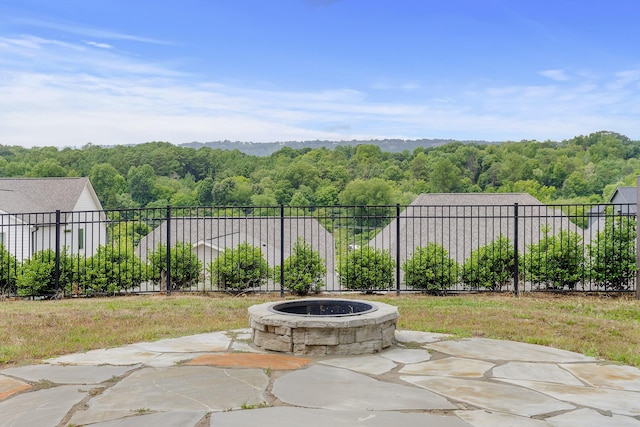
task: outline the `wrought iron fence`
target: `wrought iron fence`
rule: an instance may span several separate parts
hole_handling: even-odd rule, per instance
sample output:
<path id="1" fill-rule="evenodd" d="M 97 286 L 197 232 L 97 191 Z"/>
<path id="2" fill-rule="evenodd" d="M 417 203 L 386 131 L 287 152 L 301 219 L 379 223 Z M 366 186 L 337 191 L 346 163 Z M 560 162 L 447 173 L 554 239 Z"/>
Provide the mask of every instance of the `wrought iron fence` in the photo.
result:
<path id="1" fill-rule="evenodd" d="M 635 205 L 438 205 L 263 207 L 177 207 L 97 211 L 0 214 L 0 294 L 4 296 L 49 297 L 158 292 L 292 292 L 302 294 L 311 292 L 380 291 L 443 293 L 473 291 L 560 291 L 619 292 L 636 290 L 636 220 Z"/>

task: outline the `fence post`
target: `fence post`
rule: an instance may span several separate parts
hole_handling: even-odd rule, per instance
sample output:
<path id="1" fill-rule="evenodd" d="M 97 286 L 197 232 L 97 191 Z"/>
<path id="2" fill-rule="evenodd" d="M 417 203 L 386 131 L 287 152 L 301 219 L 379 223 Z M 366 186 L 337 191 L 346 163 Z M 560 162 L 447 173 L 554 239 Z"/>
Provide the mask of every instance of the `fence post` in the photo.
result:
<path id="1" fill-rule="evenodd" d="M 401 231 L 400 222 L 400 205 L 396 203 L 396 264 L 396 291 L 397 295 L 400 295 L 400 270 L 401 266 L 400 253 L 400 229 Z"/>
<path id="2" fill-rule="evenodd" d="M 519 296 L 519 214 L 518 203 L 514 203 L 514 269 L 513 273 L 514 289 L 514 293 L 516 297 Z"/>
<path id="3" fill-rule="evenodd" d="M 166 286 L 166 295 L 169 296 L 171 292 L 171 207 L 168 205 L 166 209 L 166 221 L 167 225 L 166 230 L 167 230 L 166 239 L 166 278 L 165 282 Z"/>
<path id="4" fill-rule="evenodd" d="M 60 241 L 61 211 L 56 209 L 55 216 L 56 225 L 55 234 L 55 265 L 54 269 L 55 271 L 54 275 L 55 293 L 54 298 L 59 298 L 60 276 Z"/>
<path id="5" fill-rule="evenodd" d="M 637 188 L 636 191 L 636 281 L 635 286 L 636 290 L 635 295 L 636 299 L 640 300 L 640 175 L 636 179 Z"/>
<path id="6" fill-rule="evenodd" d="M 282 203 L 280 206 L 280 297 L 284 297 L 284 237 L 284 206 Z"/>

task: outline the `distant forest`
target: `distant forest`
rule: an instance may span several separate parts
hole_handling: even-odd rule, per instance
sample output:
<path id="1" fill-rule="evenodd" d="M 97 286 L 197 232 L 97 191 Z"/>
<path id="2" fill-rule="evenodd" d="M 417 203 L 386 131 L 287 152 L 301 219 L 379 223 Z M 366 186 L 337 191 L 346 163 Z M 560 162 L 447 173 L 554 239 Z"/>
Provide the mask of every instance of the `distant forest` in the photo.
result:
<path id="1" fill-rule="evenodd" d="M 100 146 L 88 144 L 81 148 L 24 147 L 0 145 L 0 177 L 47 177 L 88 176 L 105 208 L 124 208 L 178 206 L 272 206 L 281 204 L 299 206 L 322 205 L 375 205 L 408 204 L 420 193 L 467 192 L 526 192 L 546 203 L 593 203 L 607 201 L 617 186 L 634 185 L 636 176 L 640 174 L 640 142 L 614 132 L 603 131 L 558 142 L 529 140 L 494 143 L 475 141 L 427 140 L 394 140 L 341 142 L 319 141 L 275 143 L 255 143 L 223 142 L 176 145 L 166 142 L 151 142 L 135 145 Z"/>

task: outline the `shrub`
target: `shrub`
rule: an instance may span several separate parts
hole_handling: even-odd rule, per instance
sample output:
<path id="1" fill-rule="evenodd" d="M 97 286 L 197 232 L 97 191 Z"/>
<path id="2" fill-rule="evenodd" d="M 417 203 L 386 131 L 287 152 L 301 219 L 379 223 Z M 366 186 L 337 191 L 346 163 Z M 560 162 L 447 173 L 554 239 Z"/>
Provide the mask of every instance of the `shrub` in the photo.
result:
<path id="1" fill-rule="evenodd" d="M 120 241 L 105 245 L 99 246 L 95 254 L 87 260 L 83 277 L 85 288 L 89 292 L 114 294 L 123 290 L 131 289 L 140 285 L 146 278 L 146 273 L 140 260 L 135 254 L 134 248 L 129 239 L 122 239 Z"/>
<path id="2" fill-rule="evenodd" d="M 298 239 L 293 248 L 293 254 L 285 260 L 283 266 L 284 274 L 283 283 L 285 288 L 299 295 L 307 295 L 312 288 L 317 291 L 323 286 L 322 279 L 326 273 L 326 268 L 323 261 L 318 252 L 313 250 L 303 239 Z M 280 270 L 276 269 L 275 273 L 276 281 L 280 281 Z"/>
<path id="3" fill-rule="evenodd" d="M 498 239 L 485 246 L 479 248 L 471 252 L 470 256 L 465 262 L 462 268 L 461 278 L 465 285 L 473 289 L 483 288 L 491 290 L 500 290 L 512 281 L 515 268 L 514 258 L 515 256 L 515 250 L 509 238 L 500 235 Z"/>
<path id="4" fill-rule="evenodd" d="M 191 248 L 191 244 L 186 242 L 178 242 L 170 248 L 170 260 L 171 290 L 186 288 L 198 282 L 203 265 Z M 167 253 L 167 246 L 160 243 L 154 252 L 149 254 L 150 271 L 150 275 L 149 279 L 156 284 L 160 284 L 166 291 Z"/>
<path id="5" fill-rule="evenodd" d="M 525 255 L 525 263 L 524 268 L 526 276 L 533 282 L 543 285 L 548 289 L 574 289 L 581 278 L 581 269 L 584 255 L 581 245 L 581 237 L 575 232 L 570 232 L 562 230 L 556 235 L 551 235 L 545 230 L 545 235 L 538 244 L 528 245 L 528 251 Z"/>
<path id="6" fill-rule="evenodd" d="M 338 271 L 340 284 L 343 288 L 350 290 L 357 290 L 372 294 L 375 290 L 382 290 L 391 288 L 393 286 L 395 265 L 394 261 L 387 250 L 375 249 L 368 246 L 365 246 L 348 253 L 344 261 L 340 263 Z"/>
<path id="7" fill-rule="evenodd" d="M 260 248 L 252 246 L 247 243 L 242 243 L 235 249 L 227 248 L 208 266 L 207 270 L 220 288 L 227 290 L 240 291 L 250 288 L 254 288 L 263 285 L 270 276 L 271 271 L 263 254 Z"/>
<path id="8" fill-rule="evenodd" d="M 53 296 L 56 292 L 56 286 L 55 282 L 56 278 L 55 263 L 56 255 L 54 249 L 47 249 L 36 252 L 30 259 L 24 261 L 19 271 L 17 279 L 17 287 L 18 295 L 25 296 Z M 73 263 L 73 258 L 67 252 L 65 248 L 60 251 L 59 262 L 58 292 L 70 290 L 74 274 L 73 268 L 77 263 Z"/>
<path id="9" fill-rule="evenodd" d="M 635 218 L 619 217 L 612 220 L 606 221 L 604 230 L 598 233 L 592 244 L 588 245 L 589 259 L 589 275 L 599 284 L 604 286 L 605 290 L 629 290 L 634 283 L 636 271 L 636 254 L 635 250 L 636 228 Z"/>
<path id="10" fill-rule="evenodd" d="M 410 288 L 423 290 L 429 292 L 438 292 L 450 288 L 457 280 L 457 263 L 453 259 L 449 257 L 447 252 L 442 245 L 433 242 L 423 247 L 418 247 L 412 257 L 408 259 L 403 263 L 402 268 L 404 272 L 404 282 Z"/>
<path id="11" fill-rule="evenodd" d="M 13 292 L 16 285 L 16 279 L 18 267 L 19 265 L 15 257 L 0 243 L 0 295 L 9 294 Z"/>

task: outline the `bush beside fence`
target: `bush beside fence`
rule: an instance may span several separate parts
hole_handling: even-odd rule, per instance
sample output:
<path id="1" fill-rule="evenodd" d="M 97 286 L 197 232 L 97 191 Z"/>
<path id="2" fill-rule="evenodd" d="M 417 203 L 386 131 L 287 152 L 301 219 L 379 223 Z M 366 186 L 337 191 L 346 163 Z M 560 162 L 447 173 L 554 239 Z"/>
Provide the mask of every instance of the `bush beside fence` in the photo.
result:
<path id="1" fill-rule="evenodd" d="M 624 292 L 636 289 L 636 215 L 621 214 L 631 210 L 607 205 L 556 205 L 419 206 L 207 207 L 176 207 L 103 211 L 0 214 L 0 294 L 4 296 L 37 297 L 81 296 L 157 292 L 291 292 L 301 295 L 311 292 L 380 291 L 440 293 L 478 291 L 553 291 Z"/>

